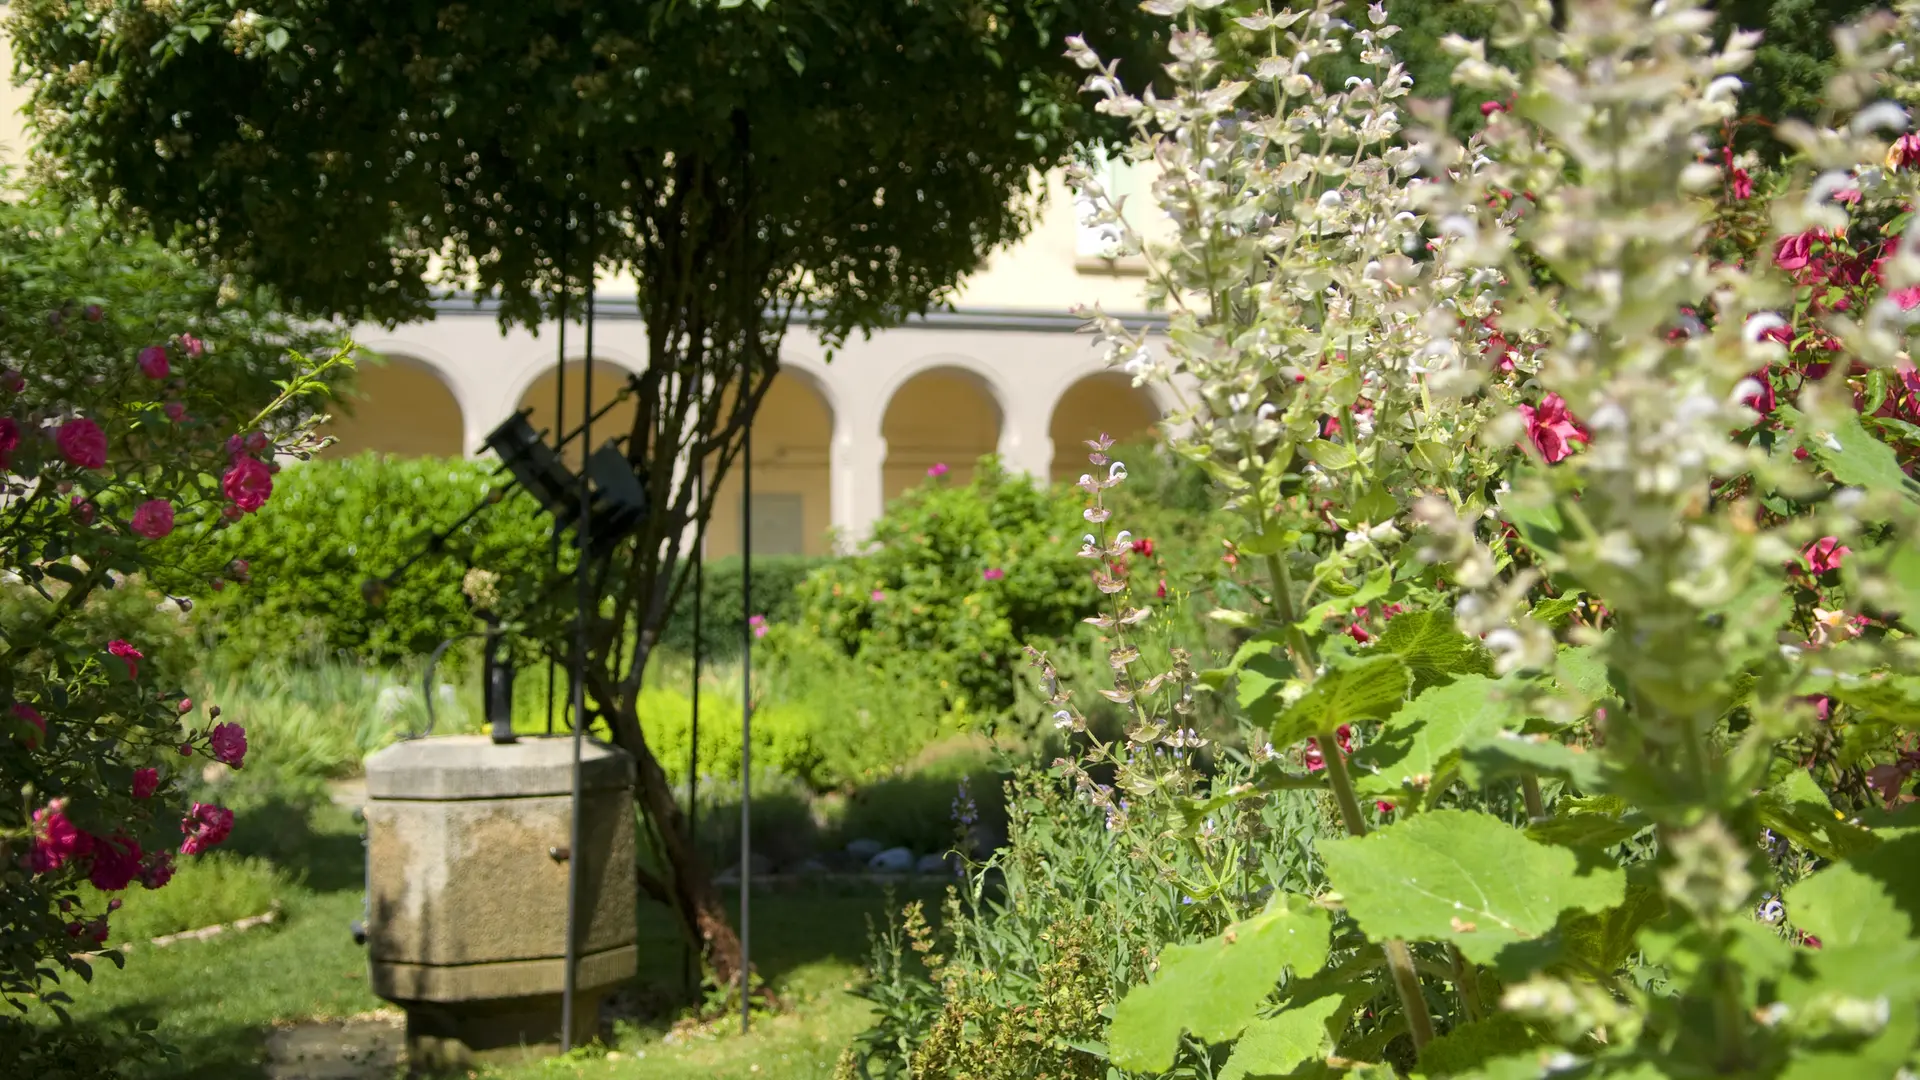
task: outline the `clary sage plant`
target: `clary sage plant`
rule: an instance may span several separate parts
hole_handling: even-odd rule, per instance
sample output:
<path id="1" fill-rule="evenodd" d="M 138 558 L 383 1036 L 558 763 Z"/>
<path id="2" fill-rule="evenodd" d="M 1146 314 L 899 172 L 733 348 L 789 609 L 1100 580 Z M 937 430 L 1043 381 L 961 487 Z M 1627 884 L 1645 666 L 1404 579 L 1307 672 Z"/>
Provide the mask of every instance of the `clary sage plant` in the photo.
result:
<path id="1" fill-rule="evenodd" d="M 1324 1 L 1300 11 L 1152 0 L 1174 23 L 1163 91 L 1132 94 L 1098 55 L 1076 50 L 1103 111 L 1129 119 L 1172 240 L 1140 240 L 1141 207 L 1120 207 L 1080 178 L 1173 315 L 1164 344 L 1100 319 L 1116 365 L 1193 391 L 1180 447 L 1214 477 L 1244 525 L 1234 553 L 1265 568 L 1262 603 L 1214 615 L 1247 635 L 1225 668 L 1151 670 L 1133 639 L 1151 614 L 1121 579 L 1098 571 L 1115 688 L 1130 726 L 1064 769 L 1095 804 L 1197 837 L 1234 799 L 1281 787 L 1325 792 L 1346 835 L 1313 842 L 1324 889 L 1271 896 L 1264 911 L 1203 942 L 1169 946 L 1114 1009 L 1102 1055 L 1125 1072 L 1232 1075 L 1893 1077 L 1920 1048 L 1920 823 L 1904 807 L 1920 698 L 1909 612 L 1920 607 L 1920 488 L 1911 479 L 1916 377 L 1907 337 L 1920 297 L 1920 251 L 1909 237 L 1920 140 L 1908 131 L 1916 8 L 1839 31 L 1829 119 L 1777 128 L 1795 155 L 1788 171 L 1760 179 L 1726 148 L 1756 37 L 1713 40 L 1711 12 L 1691 3 L 1594 0 L 1564 6 L 1507 0 L 1491 43 L 1450 40 L 1458 82 L 1486 92 L 1482 130 L 1462 145 L 1394 62 L 1386 11 Z M 1181 776 L 1194 694 L 1229 693 L 1263 734 L 1255 782 L 1210 796 Z M 1097 461 L 1083 554 L 1105 566 L 1126 548 L 1100 498 L 1126 468 Z M 1088 731 L 1069 695 L 1055 692 L 1058 724 Z M 1488 44 L 1530 61 L 1520 74 L 1488 60 Z"/>

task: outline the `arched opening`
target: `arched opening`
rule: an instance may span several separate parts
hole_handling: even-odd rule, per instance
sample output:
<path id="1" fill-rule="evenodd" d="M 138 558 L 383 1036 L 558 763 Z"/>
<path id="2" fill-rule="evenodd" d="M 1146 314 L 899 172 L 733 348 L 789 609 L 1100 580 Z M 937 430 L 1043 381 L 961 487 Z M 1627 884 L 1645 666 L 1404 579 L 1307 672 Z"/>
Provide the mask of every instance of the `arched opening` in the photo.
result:
<path id="1" fill-rule="evenodd" d="M 396 356 L 361 365 L 356 375 L 353 388 L 333 405 L 330 419 L 319 430 L 337 440 L 321 456 L 342 457 L 368 451 L 403 456 L 461 457 L 465 452 L 462 410 L 450 389 L 430 367 L 411 358 Z"/>
<path id="2" fill-rule="evenodd" d="M 786 368 L 775 375 L 754 418 L 752 434 L 752 545 L 754 555 L 825 555 L 831 552 L 830 459 L 834 419 L 829 404 L 807 376 Z M 745 461 L 737 457 L 712 497 L 712 509 L 705 541 L 705 553 L 712 559 L 741 553 L 741 472 Z"/>
<path id="3" fill-rule="evenodd" d="M 961 484 L 971 482 L 978 458 L 997 450 L 1002 420 L 1000 410 L 987 385 L 977 376 L 957 369 L 941 368 L 917 374 L 897 390 L 887 405 L 881 428 L 888 449 L 883 471 L 883 493 L 888 502 L 928 479 L 929 470 L 944 464 L 948 483 Z"/>
<path id="4" fill-rule="evenodd" d="M 555 420 L 556 388 L 560 369 L 556 367 L 543 373 L 524 392 L 516 408 L 531 409 L 529 421 L 535 430 L 544 432 L 549 445 L 578 428 L 581 422 L 586 368 L 583 362 L 571 359 L 565 365 L 564 431 Z M 632 428 L 638 404 L 629 398 L 594 420 L 591 435 L 596 448 L 611 438 L 619 439 L 623 448 Z M 596 411 L 614 401 L 626 384 L 628 371 L 602 360 L 593 364 L 593 407 Z M 583 441 L 577 438 L 565 448 L 565 459 L 571 469 L 579 470 Z"/>
<path id="5" fill-rule="evenodd" d="M 1050 474 L 1054 481 L 1071 481 L 1088 471 L 1088 451 L 1084 444 L 1104 433 L 1118 442 L 1147 436 L 1162 418 L 1154 398 L 1143 388 L 1134 388 L 1128 375 L 1117 372 L 1099 372 L 1076 381 L 1057 402 L 1048 428 L 1054 451 Z"/>

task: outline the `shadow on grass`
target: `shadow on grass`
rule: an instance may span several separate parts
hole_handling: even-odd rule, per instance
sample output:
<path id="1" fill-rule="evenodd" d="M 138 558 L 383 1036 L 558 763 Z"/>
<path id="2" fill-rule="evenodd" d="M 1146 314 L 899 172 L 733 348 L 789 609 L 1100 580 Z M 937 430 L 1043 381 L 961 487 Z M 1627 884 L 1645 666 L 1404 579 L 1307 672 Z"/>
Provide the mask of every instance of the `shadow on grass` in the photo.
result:
<path id="1" fill-rule="evenodd" d="M 274 796 L 251 804 L 236 814 L 234 830 L 223 848 L 235 855 L 259 857 L 276 865 L 315 893 L 362 892 L 365 884 L 365 852 L 358 827 L 347 810 L 327 802 Z"/>

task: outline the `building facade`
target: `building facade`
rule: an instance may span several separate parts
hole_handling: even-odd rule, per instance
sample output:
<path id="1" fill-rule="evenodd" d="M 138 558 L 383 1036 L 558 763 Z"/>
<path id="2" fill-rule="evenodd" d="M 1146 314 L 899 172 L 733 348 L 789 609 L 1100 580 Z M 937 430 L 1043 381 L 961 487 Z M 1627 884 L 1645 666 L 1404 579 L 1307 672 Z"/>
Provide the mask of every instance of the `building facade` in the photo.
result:
<path id="1" fill-rule="evenodd" d="M 1120 439 L 1144 434 L 1173 407 L 1160 388 L 1133 388 L 1125 376 L 1105 369 L 1102 350 L 1070 310 L 1091 303 L 1135 323 L 1155 321 L 1142 313 L 1143 266 L 1104 257 L 1112 239 L 1087 226 L 1058 176 L 1046 178 L 1046 210 L 1025 242 L 990 257 L 954 294 L 952 308 L 844 345 L 829 359 L 807 326 L 795 325 L 782 347 L 782 369 L 754 423 L 751 509 L 740 506 L 738 467 L 716 492 L 706 554 L 716 557 L 739 552 L 742 512 L 750 512 L 756 554 L 817 554 L 858 545 L 890 499 L 922 480 L 936 463 L 948 466 L 948 482 L 966 482 L 980 456 L 996 452 L 1009 467 L 1043 478 L 1070 478 L 1085 470 L 1084 441 L 1104 432 Z M 561 363 L 556 325 L 502 332 L 494 311 L 471 301 L 447 300 L 433 320 L 395 328 L 354 327 L 354 340 L 376 356 L 362 366 L 356 390 L 326 427 L 338 441 L 329 454 L 480 455 L 485 434 L 516 411 L 531 408 L 534 427 L 553 429 Z M 627 373 L 641 371 L 647 351 L 630 281 L 601 281 L 595 324 L 595 406 L 611 400 Z M 0 157 L 18 161 L 28 140 L 19 111 L 25 94 L 9 85 L 0 91 Z M 580 416 L 584 335 L 577 323 L 566 333 L 566 416 Z M 632 410 L 616 408 L 606 420 L 608 432 L 625 430 Z M 1103 179 L 1116 192 L 1140 186 L 1116 171 Z M 4 36 L 0 36 L 0 66 L 12 66 Z"/>

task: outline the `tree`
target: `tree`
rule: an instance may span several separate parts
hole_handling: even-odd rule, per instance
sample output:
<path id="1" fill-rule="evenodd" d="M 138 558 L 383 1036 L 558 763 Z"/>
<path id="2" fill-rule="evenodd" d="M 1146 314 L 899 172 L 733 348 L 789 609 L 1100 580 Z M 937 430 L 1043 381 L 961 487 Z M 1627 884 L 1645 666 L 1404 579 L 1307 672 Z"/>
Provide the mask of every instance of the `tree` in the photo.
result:
<path id="1" fill-rule="evenodd" d="M 628 271 L 636 280 L 651 347 L 627 452 L 650 494 L 651 518 L 610 560 L 588 651 L 592 703 L 639 765 L 638 798 L 672 880 L 643 876 L 642 888 L 675 904 L 723 982 L 738 975 L 738 944 L 634 712 L 648 658 L 681 587 L 683 530 L 704 531 L 706 510 L 694 503 L 696 469 L 712 491 L 739 454 L 743 433 L 777 369 L 778 348 L 794 314 L 805 308 L 828 345 L 925 310 L 990 250 L 1024 234 L 1038 205 L 1032 177 L 1110 133 L 1109 119 L 1084 110 L 1064 39 L 1073 32 L 1143 71 L 1153 42 L 1132 7 L 1087 0 L 563 0 L 550 4 L 374 0 L 276 0 L 243 12 L 224 0 L 72 5 L 56 0 L 15 4 L 16 55 L 31 84 L 35 123 L 56 172 L 127 216 L 277 286 L 304 313 L 390 321 L 427 316 L 433 288 L 460 284 L 500 300 L 502 321 L 533 323 L 578 300 L 593 271 Z M 564 653 L 567 638 L 549 610 L 543 641 Z"/>

